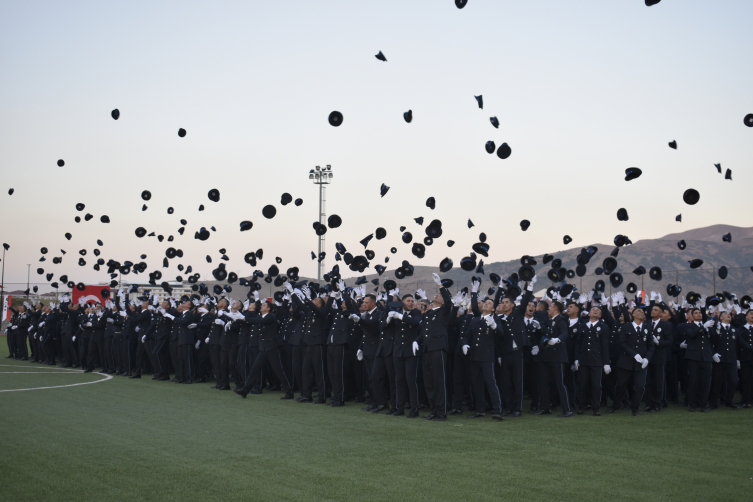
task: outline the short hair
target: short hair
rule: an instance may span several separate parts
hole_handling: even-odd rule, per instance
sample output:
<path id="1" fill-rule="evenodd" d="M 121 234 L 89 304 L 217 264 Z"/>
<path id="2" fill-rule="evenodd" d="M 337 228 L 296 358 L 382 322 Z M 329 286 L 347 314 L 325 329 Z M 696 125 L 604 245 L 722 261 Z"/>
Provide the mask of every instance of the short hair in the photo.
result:
<path id="1" fill-rule="evenodd" d="M 270 311 L 271 312 L 275 312 L 277 306 L 276 305 L 276 304 L 267 300 L 267 301 L 263 302 L 266 303 Z"/>
<path id="2" fill-rule="evenodd" d="M 547 311 L 548 310 L 550 305 L 549 306 L 549 302 L 545 300 L 541 300 L 537 305 L 538 307 L 538 304 L 543 304 L 543 305 Z"/>
<path id="3" fill-rule="evenodd" d="M 407 294 L 405 295 L 400 299 L 404 301 L 405 299 L 411 297 L 409 298 L 414 298 L 412 294 Z"/>
<path id="4" fill-rule="evenodd" d="M 376 302 L 376 296 L 373 294 L 369 294 L 365 295 L 364 299 L 370 299 L 375 302 Z"/>
<path id="5" fill-rule="evenodd" d="M 696 307 L 694 307 L 690 309 L 689 312 L 691 315 L 695 313 L 697 311 L 701 312 L 700 311 L 700 309 Z"/>
<path id="6" fill-rule="evenodd" d="M 561 313 L 565 311 L 565 308 L 563 304 L 559 301 L 553 300 L 552 303 L 552 305 L 556 307 L 559 313 Z"/>

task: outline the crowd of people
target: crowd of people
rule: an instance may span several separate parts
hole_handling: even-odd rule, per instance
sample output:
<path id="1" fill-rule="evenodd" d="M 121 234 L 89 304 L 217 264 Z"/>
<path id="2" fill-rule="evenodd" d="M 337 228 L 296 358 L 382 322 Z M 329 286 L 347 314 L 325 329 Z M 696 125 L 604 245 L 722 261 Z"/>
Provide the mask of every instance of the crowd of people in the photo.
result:
<path id="1" fill-rule="evenodd" d="M 481 280 L 474 277 L 470 287 L 451 295 L 448 282 L 433 274 L 439 292 L 431 298 L 423 291 L 402 295 L 394 280 L 383 281 L 383 293 L 369 294 L 362 283 L 349 288 L 337 275 L 327 285 L 291 280 L 271 298 L 261 298 L 252 287 L 244 301 L 231 299 L 220 287 L 212 296 L 203 284 L 194 295 L 158 301 L 148 292 L 131 301 L 132 293 L 123 288 L 102 304 L 73 303 L 65 296 L 59 304 L 15 307 L 6 329 L 10 358 L 66 367 L 123 376 L 186 384 L 214 382 L 213 390 L 232 390 L 241 397 L 281 389 L 283 399 L 341 407 L 347 402 L 363 403 L 363 411 L 418 419 L 420 409 L 427 409 L 426 420 L 443 421 L 453 415 L 502 420 L 521 416 L 524 399 L 530 399 L 530 413 L 568 417 L 589 412 L 596 415 L 626 410 L 636 416 L 643 412 L 658 413 L 671 403 L 704 413 L 717 407 L 750 408 L 753 382 L 753 315 L 749 298 L 727 293 L 706 297 L 695 293 L 665 301 L 657 292 L 629 299 L 622 293 L 607 295 L 602 291 L 578 292 L 574 287 L 550 288 L 542 298 L 534 298 L 535 275 L 529 282 L 510 283 L 497 276 L 487 294 L 480 290 Z M 739 389 L 741 401 L 733 400 Z"/>

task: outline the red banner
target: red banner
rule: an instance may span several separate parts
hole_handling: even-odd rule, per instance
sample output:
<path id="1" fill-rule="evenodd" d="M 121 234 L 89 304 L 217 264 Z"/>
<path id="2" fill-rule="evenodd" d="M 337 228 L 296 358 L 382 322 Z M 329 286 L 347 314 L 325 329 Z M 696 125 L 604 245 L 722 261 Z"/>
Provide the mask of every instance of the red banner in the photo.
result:
<path id="1" fill-rule="evenodd" d="M 83 292 L 74 287 L 72 294 L 72 303 L 79 303 L 79 298 L 84 297 L 86 304 L 105 303 L 106 299 L 102 297 L 101 292 L 103 290 L 111 291 L 109 286 L 95 285 L 87 285 Z"/>

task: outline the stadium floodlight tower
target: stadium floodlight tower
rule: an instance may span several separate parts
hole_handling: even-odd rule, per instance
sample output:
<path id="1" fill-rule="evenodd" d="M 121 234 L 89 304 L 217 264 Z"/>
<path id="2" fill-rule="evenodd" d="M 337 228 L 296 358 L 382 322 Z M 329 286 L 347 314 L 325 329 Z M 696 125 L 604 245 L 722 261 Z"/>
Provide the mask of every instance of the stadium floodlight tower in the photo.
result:
<path id="1" fill-rule="evenodd" d="M 319 185 L 319 218 L 318 220 L 320 224 L 326 224 L 324 220 L 325 218 L 326 190 L 325 185 L 329 184 L 333 177 L 331 165 L 327 165 L 323 168 L 317 166 L 309 171 L 309 177 L 315 185 Z M 324 259 L 320 259 L 323 250 L 325 245 L 325 239 L 324 235 L 319 235 L 317 260 L 319 260 L 318 265 L 318 280 L 322 279 L 325 264 Z"/>

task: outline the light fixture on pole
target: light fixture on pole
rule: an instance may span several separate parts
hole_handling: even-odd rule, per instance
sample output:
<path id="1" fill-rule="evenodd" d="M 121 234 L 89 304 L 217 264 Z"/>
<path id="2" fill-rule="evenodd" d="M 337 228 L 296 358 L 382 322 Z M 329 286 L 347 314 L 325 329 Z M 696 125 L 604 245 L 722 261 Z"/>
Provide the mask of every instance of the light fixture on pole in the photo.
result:
<path id="1" fill-rule="evenodd" d="M 309 178 L 315 184 L 319 185 L 319 223 L 324 224 L 325 215 L 326 193 L 326 185 L 330 183 L 333 177 L 331 165 L 327 165 L 323 168 L 317 166 L 309 171 Z M 324 235 L 319 235 L 317 260 L 321 256 L 325 243 Z M 318 263 L 318 280 L 321 280 L 324 268 L 324 261 L 322 258 Z"/>

